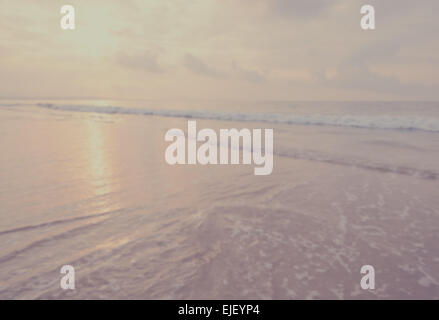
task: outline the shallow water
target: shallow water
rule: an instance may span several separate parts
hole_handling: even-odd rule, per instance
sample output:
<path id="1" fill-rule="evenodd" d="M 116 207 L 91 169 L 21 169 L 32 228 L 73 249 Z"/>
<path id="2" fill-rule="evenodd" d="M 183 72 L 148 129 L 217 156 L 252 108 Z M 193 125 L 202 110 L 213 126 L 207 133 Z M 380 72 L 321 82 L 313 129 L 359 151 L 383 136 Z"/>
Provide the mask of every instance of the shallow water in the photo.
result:
<path id="1" fill-rule="evenodd" d="M 412 298 L 439 299 L 439 199 L 437 195 L 439 179 L 439 133 L 435 127 L 439 122 L 439 103 L 289 103 L 163 102 L 159 105 L 153 101 L 30 101 L 26 102 L 2 101 L 0 110 L 0 298 L 41 299 L 51 298 L 218 299 L 396 299 Z M 227 166 L 168 166 L 164 158 L 165 147 L 164 134 L 170 128 L 187 128 L 187 115 L 197 118 L 198 128 L 274 128 L 274 170 L 271 176 L 253 176 L 253 165 Z M 66 264 L 74 265 L 76 272 L 76 290 L 64 291 L 59 288 L 60 268 Z M 365 264 L 375 266 L 377 289 L 368 292 L 360 288 L 360 268 Z M 311 117 L 320 123 L 295 121 Z M 155 116 L 147 113 L 158 109 Z"/>

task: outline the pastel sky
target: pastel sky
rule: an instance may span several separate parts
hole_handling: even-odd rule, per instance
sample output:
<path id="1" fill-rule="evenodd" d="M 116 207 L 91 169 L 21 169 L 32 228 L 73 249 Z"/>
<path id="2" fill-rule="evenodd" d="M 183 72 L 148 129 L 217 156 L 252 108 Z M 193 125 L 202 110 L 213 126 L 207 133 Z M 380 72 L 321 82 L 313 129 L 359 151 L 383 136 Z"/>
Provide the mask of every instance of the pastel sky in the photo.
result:
<path id="1" fill-rule="evenodd" d="M 195 99 L 339 100 L 439 100 L 439 1 L 435 0 L 233 0 L 22 0 L 0 0 L 0 98 L 71 98 L 94 97 L 98 98 Z M 60 7 L 65 4 L 73 4 L 76 10 L 76 31 L 65 31 L 60 28 Z M 360 7 L 365 4 L 373 4 L 376 10 L 376 31 L 365 31 L 360 28 Z"/>

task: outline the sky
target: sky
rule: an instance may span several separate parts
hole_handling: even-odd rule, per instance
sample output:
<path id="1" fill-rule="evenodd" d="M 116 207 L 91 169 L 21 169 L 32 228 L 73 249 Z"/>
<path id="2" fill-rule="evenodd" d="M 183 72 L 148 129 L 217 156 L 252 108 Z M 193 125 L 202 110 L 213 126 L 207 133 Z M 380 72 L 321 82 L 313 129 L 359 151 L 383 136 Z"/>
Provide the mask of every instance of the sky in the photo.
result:
<path id="1" fill-rule="evenodd" d="M 0 98 L 93 98 L 132 99 L 200 99 L 287 100 L 439 100 L 439 19 L 439 1 L 434 0 L 158 0 L 0 0 Z M 374 5 L 376 12 L 376 30 L 366 32 L 360 28 L 360 7 L 366 4 Z M 62 30 L 60 26 L 60 7 L 66 4 L 74 5 L 76 12 L 76 30 Z"/>

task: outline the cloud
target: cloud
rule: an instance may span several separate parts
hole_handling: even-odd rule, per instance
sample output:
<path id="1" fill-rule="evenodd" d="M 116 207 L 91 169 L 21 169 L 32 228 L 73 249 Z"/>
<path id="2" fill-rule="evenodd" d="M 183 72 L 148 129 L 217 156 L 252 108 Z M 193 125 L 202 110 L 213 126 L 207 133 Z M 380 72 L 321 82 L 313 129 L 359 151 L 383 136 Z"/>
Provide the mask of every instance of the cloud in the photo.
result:
<path id="1" fill-rule="evenodd" d="M 307 1 L 299 0 L 273 0 L 271 1 L 261 0 L 267 3 L 270 8 L 276 12 L 282 15 L 289 16 L 293 16 L 297 18 L 304 18 L 315 17 L 325 12 L 331 8 L 338 0 L 305 0 Z"/>
<path id="2" fill-rule="evenodd" d="M 266 78 L 261 72 L 257 70 L 244 68 L 239 66 L 236 63 L 232 63 L 232 73 L 240 79 L 242 79 L 249 82 L 255 83 L 259 83 L 264 82 L 267 80 Z"/>
<path id="3" fill-rule="evenodd" d="M 186 68 L 192 72 L 197 74 L 209 77 L 221 79 L 222 78 L 243 80 L 247 82 L 256 83 L 260 83 L 266 81 L 266 77 L 259 71 L 255 69 L 247 68 L 243 67 L 239 65 L 233 61 L 230 66 L 230 68 L 215 68 L 205 62 L 199 58 L 191 54 L 186 54 L 183 59 L 183 63 Z"/>
<path id="4" fill-rule="evenodd" d="M 341 0 L 265 0 L 241 0 L 242 4 L 246 7 L 247 12 L 255 10 L 266 15 L 273 15 L 277 18 L 281 17 L 284 18 L 291 18 L 303 20 L 315 18 L 325 13 L 333 8 Z"/>
<path id="5" fill-rule="evenodd" d="M 197 74 L 215 78 L 222 77 L 225 75 L 223 73 L 208 65 L 202 60 L 199 58 L 191 54 L 186 54 L 184 57 L 183 61 L 183 65 L 189 70 Z"/>
<path id="6" fill-rule="evenodd" d="M 129 55 L 121 51 L 116 57 L 117 63 L 127 68 L 136 70 L 140 70 L 148 72 L 157 73 L 165 71 L 159 65 L 157 55 L 147 52 L 142 53 L 138 54 Z"/>

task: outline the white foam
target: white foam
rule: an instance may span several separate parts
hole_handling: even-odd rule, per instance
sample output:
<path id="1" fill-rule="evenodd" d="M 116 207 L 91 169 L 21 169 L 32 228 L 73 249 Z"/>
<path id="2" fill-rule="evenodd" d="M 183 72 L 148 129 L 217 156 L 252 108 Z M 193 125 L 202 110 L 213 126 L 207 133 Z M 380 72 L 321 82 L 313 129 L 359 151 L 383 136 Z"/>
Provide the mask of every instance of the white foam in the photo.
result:
<path id="1" fill-rule="evenodd" d="M 132 108 L 128 108 L 113 106 L 100 107 L 96 106 L 75 105 L 37 104 L 37 106 L 57 110 L 76 112 L 86 112 L 110 114 L 149 115 L 155 116 L 206 119 L 229 121 L 254 122 L 264 122 L 297 125 L 332 126 L 345 127 L 375 129 L 400 130 L 416 130 L 434 132 L 439 132 L 439 119 L 415 116 L 397 116 L 383 115 L 377 116 L 355 115 L 334 115 L 312 114 L 308 115 L 298 114 L 262 113 L 247 113 L 225 112 L 199 111 L 163 110 Z"/>

